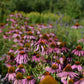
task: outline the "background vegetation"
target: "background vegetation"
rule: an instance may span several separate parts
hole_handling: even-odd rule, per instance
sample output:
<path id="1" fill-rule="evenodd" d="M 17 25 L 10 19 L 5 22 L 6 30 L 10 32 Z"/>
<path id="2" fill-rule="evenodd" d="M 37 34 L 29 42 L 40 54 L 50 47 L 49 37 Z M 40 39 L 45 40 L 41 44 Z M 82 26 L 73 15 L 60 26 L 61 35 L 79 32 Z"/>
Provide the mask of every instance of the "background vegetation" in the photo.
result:
<path id="1" fill-rule="evenodd" d="M 16 11 L 15 10 L 19 11 L 23 11 L 28 13 L 32 11 L 43 13 L 46 13 L 51 12 L 55 14 L 58 13 L 58 14 L 63 13 L 61 14 L 66 14 L 74 18 L 81 18 L 83 16 L 84 12 L 84 0 L 0 0 L 0 22 L 4 21 L 4 17 L 5 19 L 6 17 L 9 13 Z"/>

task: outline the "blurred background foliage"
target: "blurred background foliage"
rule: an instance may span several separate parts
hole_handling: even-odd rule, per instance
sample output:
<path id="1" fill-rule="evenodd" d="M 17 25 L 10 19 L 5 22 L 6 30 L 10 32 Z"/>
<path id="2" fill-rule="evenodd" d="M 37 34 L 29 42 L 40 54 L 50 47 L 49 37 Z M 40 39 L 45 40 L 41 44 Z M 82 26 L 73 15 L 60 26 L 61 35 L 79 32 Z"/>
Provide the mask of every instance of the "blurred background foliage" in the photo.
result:
<path id="1" fill-rule="evenodd" d="M 0 22 L 5 20 L 3 19 L 7 17 L 6 16 L 10 13 L 15 11 L 15 10 L 19 11 L 23 11 L 27 13 L 32 12 L 33 11 L 34 12 L 45 13 L 52 12 L 50 13 L 55 13 L 56 15 L 56 13 L 60 14 L 60 13 L 68 15 L 76 19 L 76 18 L 80 18 L 83 17 L 84 13 L 84 0 L 0 0 Z"/>

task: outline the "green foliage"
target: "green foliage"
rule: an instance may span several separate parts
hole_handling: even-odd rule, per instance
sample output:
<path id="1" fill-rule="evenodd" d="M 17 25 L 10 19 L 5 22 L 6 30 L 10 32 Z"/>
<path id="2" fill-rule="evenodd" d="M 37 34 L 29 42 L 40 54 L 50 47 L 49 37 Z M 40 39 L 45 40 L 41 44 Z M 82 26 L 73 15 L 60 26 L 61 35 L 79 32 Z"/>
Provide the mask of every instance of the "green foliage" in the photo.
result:
<path id="1" fill-rule="evenodd" d="M 0 60 L 0 75 L 1 73 L 2 77 L 6 77 L 5 76 L 8 71 L 8 68 L 4 65 L 3 64 Z"/>
<path id="2" fill-rule="evenodd" d="M 63 14 L 65 14 L 65 13 L 70 16 L 74 18 L 81 18 L 79 17 L 83 16 L 84 12 L 84 0 L 0 0 L 0 16 L 1 20 L 0 18 L 1 21 L 0 22 L 4 20 L 2 19 L 5 18 L 10 12 L 14 12 L 15 10 L 19 11 L 23 11 L 28 13 L 29 12 L 34 11 L 42 13 L 43 12 L 48 12 L 59 13 L 59 12 Z"/>
<path id="3" fill-rule="evenodd" d="M 68 22 L 67 23 L 73 22 L 72 18 L 70 17 L 71 16 L 65 15 L 62 17 L 62 14 L 58 15 L 58 14 L 49 13 L 45 13 L 33 12 L 27 13 L 21 12 L 22 15 L 28 17 L 32 23 L 48 23 L 49 21 L 53 21 L 54 22 L 58 20 L 59 20 L 60 23 L 60 18 L 62 18 L 63 24 L 64 23 Z M 18 13 L 16 10 L 14 13 Z"/>

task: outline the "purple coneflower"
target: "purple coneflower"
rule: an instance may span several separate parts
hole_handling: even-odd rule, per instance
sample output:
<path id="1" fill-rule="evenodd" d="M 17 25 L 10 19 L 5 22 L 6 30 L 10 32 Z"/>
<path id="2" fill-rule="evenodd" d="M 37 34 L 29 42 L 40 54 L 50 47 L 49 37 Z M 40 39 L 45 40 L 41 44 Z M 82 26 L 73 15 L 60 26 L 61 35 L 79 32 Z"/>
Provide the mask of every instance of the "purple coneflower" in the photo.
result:
<path id="1" fill-rule="evenodd" d="M 35 84 L 36 80 L 31 76 L 27 76 L 27 78 L 23 79 L 22 83 L 23 81 L 23 84 Z"/>
<path id="2" fill-rule="evenodd" d="M 62 70 L 62 66 L 63 67 L 60 63 L 60 60 L 57 60 L 56 63 L 60 70 Z"/>
<path id="3" fill-rule="evenodd" d="M 78 29 L 78 28 L 82 28 L 84 27 L 78 24 L 80 23 L 76 23 L 74 27 L 73 25 L 71 28 Z"/>
<path id="4" fill-rule="evenodd" d="M 44 39 L 39 39 L 38 43 L 37 41 L 35 45 L 36 46 L 38 47 L 33 51 L 38 51 L 39 50 L 40 51 L 39 47 L 40 49 L 40 46 L 43 53 L 44 51 L 44 46 L 43 48 L 44 44 L 46 46 L 47 41 Z"/>
<path id="5" fill-rule="evenodd" d="M 18 72 L 16 75 L 16 78 L 13 84 L 23 84 L 23 83 L 22 80 L 23 82 L 23 77 L 22 73 Z"/>
<path id="6" fill-rule="evenodd" d="M 75 82 L 74 84 L 84 84 L 84 78 L 81 78 L 81 79 Z"/>
<path id="7" fill-rule="evenodd" d="M 65 68 L 64 67 L 63 72 L 57 74 L 57 76 L 62 78 L 63 77 L 68 77 L 68 75 L 71 79 L 78 76 L 78 74 L 74 72 L 73 71 L 70 64 L 67 64 Z"/>
<path id="8" fill-rule="evenodd" d="M 16 36 L 16 39 L 15 37 L 13 41 L 15 42 L 19 42 L 20 38 L 20 36 Z"/>
<path id="9" fill-rule="evenodd" d="M 14 71 L 17 72 L 25 73 L 27 71 L 23 68 L 25 67 L 21 64 L 20 63 L 19 68 L 18 68 Z"/>
<path id="10" fill-rule="evenodd" d="M 0 29 L 5 28 L 5 27 L 4 23 L 0 23 Z"/>
<path id="11" fill-rule="evenodd" d="M 7 72 L 5 79 L 8 78 L 8 81 L 14 81 L 16 76 L 14 67 L 11 66 L 8 70 L 8 74 Z"/>
<path id="12" fill-rule="evenodd" d="M 77 49 L 75 49 L 70 53 L 74 53 L 75 55 L 82 56 L 84 55 L 84 51 L 83 51 L 81 46 L 79 45 L 75 48 Z"/>
<path id="13" fill-rule="evenodd" d="M 25 49 L 21 46 L 22 47 L 18 47 L 20 48 L 18 49 L 13 53 L 15 54 L 19 53 Z"/>
<path id="14" fill-rule="evenodd" d="M 41 77 L 39 77 L 41 81 L 45 76 L 50 75 L 51 74 L 47 71 L 46 72 L 45 71 Z"/>
<path id="15" fill-rule="evenodd" d="M 14 57 L 15 59 L 14 54 L 15 53 L 9 52 L 8 53 L 8 54 L 6 58 L 7 58 L 5 62 L 11 62 L 9 63 L 14 62 Z"/>
<path id="16" fill-rule="evenodd" d="M 14 52 L 14 48 L 12 48 L 8 51 L 11 53 L 13 53 Z"/>
<path id="17" fill-rule="evenodd" d="M 47 51 L 48 53 L 52 53 L 52 52 L 56 53 L 60 53 L 60 49 L 56 47 L 58 46 L 53 42 L 51 42 L 49 46 L 49 49 Z"/>
<path id="18" fill-rule="evenodd" d="M 28 34 L 24 36 L 24 38 L 31 39 L 36 39 L 35 36 L 34 36 L 32 31 L 28 31 L 27 33 Z"/>
<path id="19" fill-rule="evenodd" d="M 41 58 L 38 54 L 32 57 L 32 61 L 39 62 L 41 61 Z"/>
<path id="20" fill-rule="evenodd" d="M 74 65 L 73 64 L 72 69 L 77 69 L 78 71 L 82 71 L 83 70 L 82 66 L 81 66 L 79 61 L 76 61 Z"/>
<path id="21" fill-rule="evenodd" d="M 54 63 L 51 67 L 47 67 L 44 69 L 50 73 L 54 73 L 57 72 L 57 73 L 61 70 L 59 70 L 57 65 L 55 64 Z"/>
<path id="22" fill-rule="evenodd" d="M 7 34 L 4 34 L 3 37 L 4 39 L 8 39 L 9 38 Z"/>
<path id="23" fill-rule="evenodd" d="M 19 54 L 18 52 L 18 54 L 15 59 L 15 60 L 18 64 L 22 64 L 22 63 L 26 64 L 28 61 L 28 57 L 27 53 L 25 53 L 24 49 L 22 52 L 21 50 Z"/>
<path id="24" fill-rule="evenodd" d="M 62 42 L 59 44 L 59 48 L 60 48 L 62 52 L 66 52 L 66 54 L 69 50 L 66 46 L 65 48 L 66 44 L 66 42 Z"/>

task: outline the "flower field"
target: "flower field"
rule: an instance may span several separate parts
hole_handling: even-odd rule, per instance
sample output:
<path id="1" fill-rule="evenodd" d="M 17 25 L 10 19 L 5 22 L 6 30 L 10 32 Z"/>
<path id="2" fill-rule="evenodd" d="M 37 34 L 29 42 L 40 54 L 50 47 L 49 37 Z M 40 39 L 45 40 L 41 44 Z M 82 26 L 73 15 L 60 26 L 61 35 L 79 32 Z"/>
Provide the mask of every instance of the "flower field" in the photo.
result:
<path id="1" fill-rule="evenodd" d="M 42 14 L 35 12 L 33 12 L 26 14 L 22 12 L 19 13 L 17 12 L 14 13 L 9 15 L 6 20 L 6 23 L 0 23 L 0 84 L 84 84 L 84 36 L 83 38 L 84 30 L 84 25 L 81 25 L 81 23 L 73 20 L 71 17 L 62 15 L 63 14 L 55 15 L 51 13 L 43 14 Z"/>

